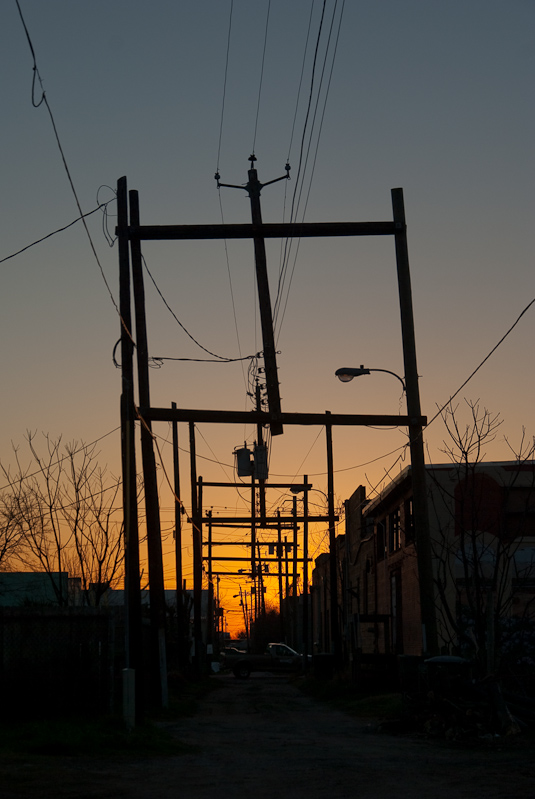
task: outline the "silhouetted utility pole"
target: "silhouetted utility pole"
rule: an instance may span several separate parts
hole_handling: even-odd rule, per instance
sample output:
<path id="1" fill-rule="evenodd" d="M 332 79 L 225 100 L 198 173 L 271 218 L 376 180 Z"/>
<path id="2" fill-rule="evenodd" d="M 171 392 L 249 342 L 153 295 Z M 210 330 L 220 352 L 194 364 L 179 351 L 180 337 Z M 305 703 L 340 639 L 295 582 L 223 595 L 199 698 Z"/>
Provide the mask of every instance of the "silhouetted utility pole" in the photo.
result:
<path id="1" fill-rule="evenodd" d="M 341 666 L 341 647 L 338 612 L 338 563 L 335 520 L 334 503 L 334 477 L 332 435 L 332 425 L 327 422 L 326 427 L 327 457 L 328 489 L 327 493 L 328 499 L 329 533 L 329 550 L 330 556 L 329 560 L 330 590 L 330 634 L 331 652 L 334 656 L 336 668 Z M 326 410 L 326 414 L 329 418 L 330 413 Z"/>
<path id="2" fill-rule="evenodd" d="M 304 488 L 303 499 L 303 582 L 302 596 L 303 606 L 303 642 L 304 670 L 306 671 L 308 667 L 309 641 L 309 613 L 308 570 L 308 535 L 309 531 L 308 508 L 308 494 L 309 490 L 308 481 L 308 476 L 304 474 L 303 481 Z"/>
<path id="3" fill-rule="evenodd" d="M 121 446 L 123 481 L 123 509 L 125 552 L 125 680 L 129 680 L 129 688 L 125 687 L 125 714 L 128 718 L 128 725 L 142 717 L 143 709 L 142 633 L 138 520 L 135 444 L 134 388 L 129 245 L 127 233 L 128 223 L 128 199 L 126 178 L 122 177 L 117 184 L 118 222 L 119 274 L 120 279 L 121 359 L 122 387 L 120 407 L 121 429 Z"/>
<path id="4" fill-rule="evenodd" d="M 251 575 L 256 587 L 257 566 L 256 568 L 256 497 L 255 480 L 254 469 L 251 478 Z"/>
<path id="5" fill-rule="evenodd" d="M 188 627 L 184 599 L 182 568 L 182 510 L 183 506 L 181 502 L 180 489 L 179 453 L 178 430 L 178 424 L 175 420 L 172 425 L 173 459 L 174 474 L 175 514 L 175 560 L 176 582 L 177 627 L 178 641 L 178 659 L 180 668 L 185 668 L 188 664 L 188 652 L 187 648 L 188 634 Z M 176 403 L 172 402 L 172 408 L 176 409 Z"/>
<path id="6" fill-rule="evenodd" d="M 284 544 L 285 566 L 285 608 L 286 630 L 286 636 L 290 632 L 288 629 L 289 625 L 288 622 L 291 617 L 289 605 L 289 574 L 288 543 L 287 536 L 284 536 Z"/>
<path id="7" fill-rule="evenodd" d="M 259 585 L 259 601 L 260 615 L 264 617 L 266 612 L 265 603 L 265 596 L 263 576 L 264 573 L 262 559 L 260 549 L 260 544 L 257 544 L 258 552 L 258 563 Z"/>
<path id="8" fill-rule="evenodd" d="M 261 521 L 264 525 L 266 521 L 266 506 L 265 487 L 266 479 L 265 475 L 258 474 L 257 469 L 260 452 L 263 452 L 264 445 L 263 436 L 263 428 L 261 424 L 257 424 L 257 449 L 255 454 L 254 469 L 255 475 L 258 479 L 259 491 L 259 506 Z M 260 386 L 257 381 L 255 389 L 256 408 L 257 412 L 261 410 L 261 391 Z"/>
<path id="9" fill-rule="evenodd" d="M 298 597 L 297 574 L 298 546 L 297 502 L 297 497 L 293 495 L 292 502 L 293 534 L 293 550 L 292 567 L 293 571 L 292 582 L 292 645 L 297 647 L 298 635 Z"/>
<path id="10" fill-rule="evenodd" d="M 423 630 L 423 651 L 435 656 L 439 653 L 433 571 L 433 563 L 428 511 L 424 449 L 417 367 L 414 323 L 404 204 L 402 188 L 392 190 L 393 215 L 396 227 L 395 240 L 402 333 L 403 351 L 407 400 L 407 411 L 409 418 L 409 432 L 413 496 L 413 514 L 420 592 L 421 615 Z"/>
<path id="11" fill-rule="evenodd" d="M 213 648 L 214 606 L 213 575 L 212 574 L 212 510 L 207 511 L 208 521 L 208 593 L 207 616 L 207 627 L 206 638 L 207 646 Z"/>
<path id="12" fill-rule="evenodd" d="M 253 236 L 255 255 L 256 272 L 263 345 L 263 349 L 269 410 L 271 415 L 270 427 L 272 435 L 279 435 L 284 431 L 280 420 L 281 412 L 281 405 L 277 369 L 271 304 L 267 271 L 267 261 L 264 236 L 259 233 Z M 215 175 L 218 187 L 224 187 L 244 189 L 248 192 L 250 198 L 252 222 L 255 227 L 262 227 L 262 218 L 260 200 L 261 190 L 266 186 L 289 177 L 290 166 L 286 164 L 286 175 L 263 184 L 258 179 L 257 170 L 252 167 L 256 159 L 253 153 L 250 157 L 251 167 L 248 172 L 248 183 L 244 186 L 219 183 L 219 174 Z"/>
<path id="13" fill-rule="evenodd" d="M 192 510 L 191 514 L 193 553 L 193 570 L 194 592 L 193 606 L 194 616 L 194 645 L 195 649 L 194 660 L 194 670 L 198 676 L 201 672 L 203 656 L 202 624 L 201 620 L 202 606 L 202 543 L 200 503 L 201 489 L 198 485 L 196 467 L 195 427 L 192 421 L 189 425 L 190 459 L 191 483 L 191 500 Z"/>
<path id="14" fill-rule="evenodd" d="M 278 586 L 279 600 L 280 634 L 281 641 L 285 641 L 285 627 L 284 620 L 283 597 L 283 588 L 282 555 L 282 539 L 281 516 L 280 510 L 277 510 L 277 550 L 278 572 Z"/>
<path id="15" fill-rule="evenodd" d="M 141 419 L 141 445 L 144 479 L 150 595 L 150 611 L 152 642 L 152 655 L 153 695 L 158 703 L 165 707 L 168 703 L 165 622 L 165 602 L 161 532 L 157 481 L 151 422 Z M 142 261 L 139 241 L 131 240 L 132 269 L 136 325 L 136 346 L 138 369 L 138 386 L 140 405 L 150 407 L 148 351 Z M 131 224 L 139 225 L 139 211 L 138 192 L 129 191 Z"/>

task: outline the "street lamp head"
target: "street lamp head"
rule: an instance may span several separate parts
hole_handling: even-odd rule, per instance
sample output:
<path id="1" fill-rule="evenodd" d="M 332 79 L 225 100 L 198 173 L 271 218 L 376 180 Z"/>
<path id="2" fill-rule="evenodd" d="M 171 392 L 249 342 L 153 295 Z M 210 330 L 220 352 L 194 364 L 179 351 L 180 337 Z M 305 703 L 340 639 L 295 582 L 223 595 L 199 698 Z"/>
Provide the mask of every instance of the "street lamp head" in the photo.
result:
<path id="1" fill-rule="evenodd" d="M 341 382 L 350 382 L 353 378 L 357 376 L 366 375 L 370 374 L 370 369 L 364 368 L 362 364 L 359 368 L 354 368 L 348 367 L 340 368 L 336 370 L 335 374 Z"/>

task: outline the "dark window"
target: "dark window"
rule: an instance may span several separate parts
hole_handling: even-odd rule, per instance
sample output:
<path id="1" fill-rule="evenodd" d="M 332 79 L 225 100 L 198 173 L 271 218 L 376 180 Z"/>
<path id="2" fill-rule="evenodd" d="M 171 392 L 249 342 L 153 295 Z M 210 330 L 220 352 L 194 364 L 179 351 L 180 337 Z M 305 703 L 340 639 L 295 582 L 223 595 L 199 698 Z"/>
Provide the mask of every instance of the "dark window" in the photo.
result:
<path id="1" fill-rule="evenodd" d="M 388 537 L 389 551 L 392 552 L 397 551 L 401 547 L 400 532 L 400 510 L 398 508 L 389 515 L 388 524 Z"/>
<path id="2" fill-rule="evenodd" d="M 405 544 L 408 544 L 414 541 L 414 529 L 413 506 L 413 501 L 411 497 L 405 501 L 404 506 L 404 522 Z"/>
<path id="3" fill-rule="evenodd" d="M 393 651 L 397 654 L 403 654 L 403 629 L 402 606 L 402 590 L 401 571 L 397 571 L 391 573 L 391 641 Z"/>
<path id="4" fill-rule="evenodd" d="M 516 487 L 509 490 L 507 494 L 505 508 L 505 537 L 512 539 L 523 536 L 531 536 L 535 535 L 535 489 L 532 487 Z"/>
<path id="5" fill-rule="evenodd" d="M 376 531 L 377 553 L 377 560 L 379 561 L 384 559 L 385 555 L 385 520 L 377 521 Z"/>

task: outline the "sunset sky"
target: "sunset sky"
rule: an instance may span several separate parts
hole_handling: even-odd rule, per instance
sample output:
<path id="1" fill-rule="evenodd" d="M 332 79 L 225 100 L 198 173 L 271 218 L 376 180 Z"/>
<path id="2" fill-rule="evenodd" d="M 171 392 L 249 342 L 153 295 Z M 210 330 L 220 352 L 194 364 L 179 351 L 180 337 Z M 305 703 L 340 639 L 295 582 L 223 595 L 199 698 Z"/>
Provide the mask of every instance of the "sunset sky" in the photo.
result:
<path id="1" fill-rule="evenodd" d="M 251 221 L 247 192 L 215 188 L 216 169 L 223 183 L 244 184 L 253 148 L 261 182 L 280 177 L 289 158 L 292 179 L 264 188 L 262 202 L 264 222 L 288 221 L 296 188 L 297 221 L 389 221 L 392 217 L 390 189 L 402 186 L 405 195 L 422 409 L 430 420 L 478 367 L 527 308 L 517 325 L 456 397 L 464 420 L 465 399 L 476 400 L 505 420 L 487 458 L 510 459 L 522 436 L 535 434 L 532 352 L 535 329 L 533 238 L 535 7 L 529 0 L 394 0 L 326 2 L 312 83 L 314 53 L 324 4 L 319 0 L 198 0 L 46 0 L 19 0 L 69 173 L 85 214 L 108 200 L 107 231 L 114 238 L 114 190 L 121 175 L 139 192 L 142 224 L 192 224 Z M 1 218 L 2 425 L 0 459 L 9 464 L 12 444 L 23 446 L 27 429 L 89 443 L 99 439 L 100 460 L 115 474 L 120 474 L 119 404 L 120 374 L 111 357 L 119 334 L 117 245 L 109 246 L 100 210 L 86 219 L 99 264 L 80 222 L 13 257 L 8 256 L 74 221 L 79 215 L 46 105 L 32 106 L 33 57 L 15 0 L 0 6 L 3 128 Z M 373 373 L 345 385 L 334 378 L 336 367 L 361 365 L 403 373 L 394 243 L 388 239 L 308 239 L 292 245 L 275 327 L 283 411 L 405 414 L 400 383 L 387 374 Z M 262 350 L 251 242 L 144 243 L 145 261 L 173 317 L 146 273 L 149 350 L 152 357 L 205 359 L 211 357 L 188 337 L 175 318 L 206 350 L 228 358 L 246 357 Z M 151 372 L 152 405 L 235 410 L 251 409 L 246 362 L 225 363 L 166 360 Z M 362 483 L 370 495 L 408 463 L 397 460 L 407 439 L 404 429 L 343 428 L 334 430 L 335 492 L 339 504 Z M 305 474 L 320 492 L 326 492 L 325 434 L 321 428 L 288 428 L 270 444 L 270 479 L 286 483 Z M 205 480 L 234 481 L 233 449 L 256 438 L 255 427 L 200 425 L 197 433 L 198 472 Z M 247 493 L 228 490 L 204 496 L 214 513 L 245 513 Z M 173 499 L 159 468 L 165 552 L 172 552 Z M 441 462 L 444 427 L 439 416 L 425 433 L 429 461 Z M 283 255 L 280 241 L 268 242 L 268 266 L 274 307 Z M 189 507 L 187 427 L 180 430 L 184 503 Z M 171 468 L 170 428 L 163 423 L 155 427 L 166 468 Z M 288 498 L 272 489 L 269 507 L 289 509 Z M 239 590 L 238 578 L 220 589 L 223 605 Z M 325 547 L 325 529 L 313 534 L 313 552 Z M 174 577 L 170 558 L 164 567 L 169 587 Z M 36 79 L 33 102 L 38 105 L 43 90 Z M 185 530 L 185 558 L 191 556 L 189 529 Z M 310 497 L 323 510 L 323 494 Z"/>

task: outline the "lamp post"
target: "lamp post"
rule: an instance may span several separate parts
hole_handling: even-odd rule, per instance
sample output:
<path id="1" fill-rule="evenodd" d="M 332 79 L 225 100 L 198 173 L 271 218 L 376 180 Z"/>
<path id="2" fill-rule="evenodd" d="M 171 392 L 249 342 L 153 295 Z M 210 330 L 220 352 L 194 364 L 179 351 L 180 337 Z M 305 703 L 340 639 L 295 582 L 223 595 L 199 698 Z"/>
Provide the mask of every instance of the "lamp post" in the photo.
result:
<path id="1" fill-rule="evenodd" d="M 336 370 L 335 374 L 341 382 L 350 382 L 355 376 L 367 375 L 373 372 L 380 372 L 387 373 L 394 376 L 402 383 L 404 393 L 406 390 L 405 380 L 395 373 L 389 370 L 376 368 L 370 369 L 362 365 L 357 368 L 347 367 L 343 367 Z"/>
<path id="2" fill-rule="evenodd" d="M 426 478 L 423 442 L 423 430 L 419 421 L 420 413 L 420 403 L 417 376 L 409 380 L 406 372 L 406 381 L 390 370 L 365 368 L 362 364 L 359 368 L 338 368 L 334 374 L 343 382 L 349 382 L 355 377 L 369 374 L 373 371 L 385 372 L 394 376 L 400 381 L 407 396 L 407 410 L 410 418 L 409 429 L 409 439 L 410 443 L 413 499 L 413 513 L 419 581 L 422 627 L 422 652 L 433 655 L 438 654 L 438 637 L 435 602 L 431 543 L 427 503 Z"/>

